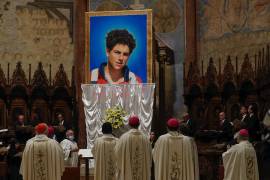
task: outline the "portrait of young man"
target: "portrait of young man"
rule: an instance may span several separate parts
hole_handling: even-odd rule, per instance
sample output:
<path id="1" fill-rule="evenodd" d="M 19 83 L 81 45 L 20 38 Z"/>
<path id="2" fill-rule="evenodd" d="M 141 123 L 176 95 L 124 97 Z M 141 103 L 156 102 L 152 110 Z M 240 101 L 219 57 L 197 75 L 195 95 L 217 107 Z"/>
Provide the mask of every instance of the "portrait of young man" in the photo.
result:
<path id="1" fill-rule="evenodd" d="M 106 50 L 107 62 L 101 63 L 99 67 L 92 70 L 91 73 L 91 83 L 104 84 L 121 84 L 130 83 L 130 84 L 143 83 L 140 77 L 130 70 L 127 64 L 129 58 L 133 51 L 136 47 L 136 41 L 132 34 L 125 29 L 116 29 L 109 32 L 106 37 Z"/>
<path id="2" fill-rule="evenodd" d="M 139 10 L 135 11 L 129 10 L 124 11 L 118 11 L 86 12 L 86 24 L 85 28 L 86 34 L 85 49 L 85 83 L 96 84 L 135 84 L 152 83 L 152 36 L 152 10 Z"/>

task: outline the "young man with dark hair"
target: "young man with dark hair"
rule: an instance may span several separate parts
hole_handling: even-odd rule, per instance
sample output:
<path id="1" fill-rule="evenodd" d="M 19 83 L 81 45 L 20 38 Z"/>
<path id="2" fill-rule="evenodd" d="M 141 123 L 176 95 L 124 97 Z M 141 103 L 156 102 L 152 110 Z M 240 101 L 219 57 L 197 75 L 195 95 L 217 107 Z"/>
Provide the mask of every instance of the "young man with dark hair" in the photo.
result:
<path id="1" fill-rule="evenodd" d="M 120 84 L 129 83 L 134 84 L 142 82 L 140 78 L 130 71 L 127 65 L 128 60 L 136 45 L 135 39 L 133 37 L 127 30 L 123 29 L 116 29 L 108 33 L 106 39 L 106 47 L 107 63 L 102 63 L 99 68 L 94 69 L 91 73 L 91 82 L 99 84 Z"/>
<path id="2" fill-rule="evenodd" d="M 95 176 L 95 180 L 106 180 L 108 179 L 115 180 L 119 179 L 117 177 L 116 158 L 115 154 L 114 149 L 118 140 L 118 139 L 113 136 L 112 133 L 112 127 L 111 123 L 107 122 L 105 122 L 102 126 L 102 130 L 103 136 L 96 139 L 94 143 L 94 145 L 92 149 L 92 153 L 94 157 L 95 161 L 95 168 L 94 172 Z"/>

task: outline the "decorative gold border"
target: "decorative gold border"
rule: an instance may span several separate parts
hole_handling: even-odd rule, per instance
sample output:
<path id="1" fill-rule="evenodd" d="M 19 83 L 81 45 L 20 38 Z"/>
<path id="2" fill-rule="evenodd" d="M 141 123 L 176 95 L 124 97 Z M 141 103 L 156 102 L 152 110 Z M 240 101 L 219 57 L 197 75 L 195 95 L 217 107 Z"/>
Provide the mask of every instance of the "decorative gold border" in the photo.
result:
<path id="1" fill-rule="evenodd" d="M 90 54 L 89 50 L 90 44 L 89 45 L 90 39 L 90 17 L 97 16 L 112 16 L 133 15 L 147 15 L 147 83 L 152 83 L 153 79 L 152 78 L 152 66 L 153 62 L 152 53 L 152 10 L 150 9 L 147 9 L 143 10 L 134 10 L 114 11 L 107 11 L 87 12 L 85 14 L 85 83 L 90 83 L 91 78 L 90 75 L 91 75 L 89 67 L 90 63 Z"/>

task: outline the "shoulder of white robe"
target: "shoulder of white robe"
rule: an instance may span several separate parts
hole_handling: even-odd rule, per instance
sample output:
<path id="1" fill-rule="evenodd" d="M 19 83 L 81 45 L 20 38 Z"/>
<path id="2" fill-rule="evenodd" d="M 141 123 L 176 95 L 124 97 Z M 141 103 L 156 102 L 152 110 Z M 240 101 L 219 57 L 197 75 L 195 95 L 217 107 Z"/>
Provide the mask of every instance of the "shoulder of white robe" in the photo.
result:
<path id="1" fill-rule="evenodd" d="M 55 148 L 62 151 L 62 146 L 60 145 L 61 144 L 56 141 L 52 139 L 50 139 L 49 138 L 48 143 L 54 147 Z"/>
<path id="2" fill-rule="evenodd" d="M 91 76 L 91 81 L 97 81 L 98 79 L 99 69 L 97 68 L 93 70 L 92 69 Z"/>
<path id="3" fill-rule="evenodd" d="M 59 143 L 61 146 L 67 143 L 67 140 L 65 139 L 63 140 Z"/>
<path id="4" fill-rule="evenodd" d="M 159 139 L 159 141 L 163 141 L 165 139 L 169 136 L 171 135 L 167 134 L 169 133 L 162 135 L 158 138 L 157 142 Z"/>
<path id="5" fill-rule="evenodd" d="M 236 153 L 237 152 L 239 148 L 239 144 L 235 144 L 237 145 L 234 145 L 229 149 L 223 153 L 222 152 L 222 157 L 224 157 L 230 154 Z"/>
<path id="6" fill-rule="evenodd" d="M 134 73 L 130 71 L 129 74 L 129 79 L 131 84 L 136 84 L 137 83 L 137 79 L 135 74 Z"/>
<path id="7" fill-rule="evenodd" d="M 169 135 L 170 134 L 163 134 L 165 135 L 161 135 L 156 142 L 153 150 L 153 155 L 154 155 L 158 156 L 159 154 L 159 153 L 164 145 L 166 145 L 166 143 L 168 139 L 167 139 Z M 157 156 L 156 158 L 158 158 Z"/>

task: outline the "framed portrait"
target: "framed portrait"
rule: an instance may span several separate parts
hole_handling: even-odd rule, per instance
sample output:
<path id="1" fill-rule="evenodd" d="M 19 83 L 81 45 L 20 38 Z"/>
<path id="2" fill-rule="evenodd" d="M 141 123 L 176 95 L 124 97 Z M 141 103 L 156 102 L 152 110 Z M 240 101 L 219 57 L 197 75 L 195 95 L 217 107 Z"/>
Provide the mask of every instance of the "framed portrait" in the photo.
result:
<path id="1" fill-rule="evenodd" d="M 127 10 L 123 11 L 114 11 L 92 12 L 86 12 L 85 17 L 86 30 L 85 71 L 85 83 L 109 84 L 134 83 L 152 83 L 152 10 Z"/>

